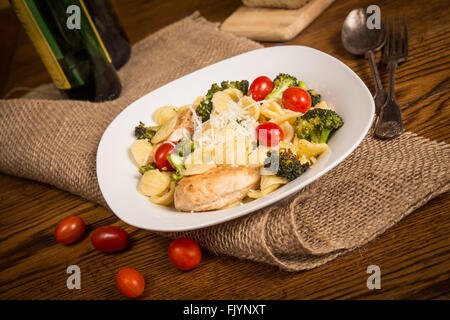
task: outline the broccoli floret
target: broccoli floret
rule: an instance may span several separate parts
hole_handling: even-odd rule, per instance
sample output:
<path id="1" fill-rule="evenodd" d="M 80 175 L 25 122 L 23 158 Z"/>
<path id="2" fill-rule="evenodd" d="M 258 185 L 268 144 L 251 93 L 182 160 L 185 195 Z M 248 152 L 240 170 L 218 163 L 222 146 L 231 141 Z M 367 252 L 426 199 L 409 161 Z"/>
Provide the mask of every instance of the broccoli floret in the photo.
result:
<path id="1" fill-rule="evenodd" d="M 154 163 L 150 163 L 144 166 L 141 166 L 139 169 L 140 174 L 142 174 L 142 175 L 146 172 L 153 169 L 156 169 L 156 165 Z"/>
<path id="2" fill-rule="evenodd" d="M 197 116 L 201 118 L 202 122 L 209 120 L 212 109 L 212 104 L 210 100 L 206 100 L 201 101 L 199 105 L 196 109 Z"/>
<path id="3" fill-rule="evenodd" d="M 298 81 L 298 86 L 303 89 L 306 90 L 308 90 L 306 83 L 302 81 Z"/>
<path id="4" fill-rule="evenodd" d="M 181 141 L 176 145 L 175 152 L 173 152 L 182 157 L 186 157 L 192 152 L 195 150 L 196 144 L 193 140 L 186 138 Z"/>
<path id="5" fill-rule="evenodd" d="M 269 151 L 267 154 L 268 158 L 265 159 L 264 164 L 264 168 L 269 168 L 272 172 L 278 176 L 285 178 L 291 181 L 295 179 L 305 172 L 309 167 L 309 163 L 302 164 L 296 156 L 292 152 L 290 149 L 280 149 L 280 152 L 275 151 Z"/>
<path id="6" fill-rule="evenodd" d="M 312 89 L 308 90 L 307 91 L 311 98 L 311 106 L 313 107 L 318 103 L 321 101 L 321 95 L 317 93 Z"/>
<path id="7" fill-rule="evenodd" d="M 246 79 L 241 81 L 222 81 L 220 86 L 216 83 L 212 84 L 211 88 L 208 91 L 206 95 L 204 100 L 200 102 L 200 103 L 196 110 L 197 115 L 201 118 L 203 122 L 207 121 L 210 117 L 211 112 L 213 107 L 211 101 L 213 96 L 216 92 L 224 90 L 228 88 L 235 88 L 241 90 L 243 94 L 247 94 L 249 83 Z"/>
<path id="8" fill-rule="evenodd" d="M 204 100 L 202 100 L 196 110 L 197 115 L 202 119 L 202 122 L 209 120 L 212 109 L 212 104 L 211 100 L 214 94 L 217 92 L 222 90 L 220 86 L 218 84 L 214 83 L 208 91 L 206 95 Z"/>
<path id="9" fill-rule="evenodd" d="M 137 139 L 145 139 L 151 142 L 151 140 L 161 126 L 146 127 L 144 123 L 140 122 L 138 126 L 135 127 L 135 135 Z"/>
<path id="10" fill-rule="evenodd" d="M 194 141 L 188 139 L 184 139 L 177 144 L 174 152 L 170 154 L 167 158 L 170 163 L 175 170 L 175 173 L 172 174 L 172 179 L 178 183 L 183 177 L 183 172 L 185 169 L 184 163 L 186 158 L 190 153 L 194 151 L 196 146 Z"/>
<path id="11" fill-rule="evenodd" d="M 303 115 L 297 118 L 295 124 L 295 131 L 298 138 L 307 140 L 314 143 L 326 143 L 332 133 L 339 129 L 344 123 L 342 118 L 334 111 L 328 109 L 314 108 L 316 109 L 311 109 Z"/>
<path id="12" fill-rule="evenodd" d="M 296 86 L 298 85 L 297 80 L 297 78 L 287 74 L 280 73 L 274 80 L 273 83 L 274 87 L 272 91 L 264 98 L 266 99 L 277 98 L 281 98 L 283 93 L 286 89 L 290 87 Z"/>
<path id="13" fill-rule="evenodd" d="M 229 88 L 235 88 L 239 90 L 245 95 L 247 94 L 249 86 L 249 82 L 246 80 L 242 80 L 240 81 L 222 81 L 221 85 L 222 89 L 223 90 Z"/>
<path id="14" fill-rule="evenodd" d="M 167 159 L 172 166 L 175 170 L 175 173 L 172 174 L 172 179 L 173 179 L 177 182 L 179 182 L 183 177 L 183 172 L 185 169 L 184 163 L 185 159 L 184 157 L 179 155 L 175 152 L 166 157 L 168 158 Z"/>

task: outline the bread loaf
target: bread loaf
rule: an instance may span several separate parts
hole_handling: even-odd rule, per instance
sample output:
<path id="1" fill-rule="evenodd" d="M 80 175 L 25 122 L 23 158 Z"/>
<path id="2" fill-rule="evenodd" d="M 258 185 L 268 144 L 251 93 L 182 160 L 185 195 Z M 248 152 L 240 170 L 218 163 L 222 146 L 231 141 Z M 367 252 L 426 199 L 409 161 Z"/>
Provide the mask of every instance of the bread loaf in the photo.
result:
<path id="1" fill-rule="evenodd" d="M 244 5 L 250 7 L 259 7 L 276 8 L 293 9 L 297 9 L 303 6 L 308 0 L 242 0 Z"/>

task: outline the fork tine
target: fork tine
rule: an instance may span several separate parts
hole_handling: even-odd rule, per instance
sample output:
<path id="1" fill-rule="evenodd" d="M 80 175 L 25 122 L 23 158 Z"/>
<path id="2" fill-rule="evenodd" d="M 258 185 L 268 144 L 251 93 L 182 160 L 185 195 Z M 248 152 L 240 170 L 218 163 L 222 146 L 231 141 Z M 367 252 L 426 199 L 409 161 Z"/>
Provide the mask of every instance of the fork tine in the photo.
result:
<path id="1" fill-rule="evenodd" d="M 383 57 L 381 58 L 385 59 L 389 56 L 390 44 L 390 40 L 389 23 L 389 19 L 387 18 L 383 19 L 385 20 L 385 41 L 386 41 L 383 50 Z"/>
<path id="2" fill-rule="evenodd" d="M 408 33 L 407 24 L 407 19 L 405 14 L 404 17 L 404 25 L 403 23 L 404 30 L 403 47 L 404 50 L 403 51 L 405 55 L 405 59 L 408 55 L 409 45 Z"/>
<path id="3" fill-rule="evenodd" d="M 390 51 L 389 55 L 392 56 L 396 55 L 395 54 L 396 47 L 395 26 L 395 17 L 392 17 L 391 32 L 391 42 Z"/>
<path id="4" fill-rule="evenodd" d="M 397 54 L 403 54 L 404 50 L 403 51 L 404 40 L 402 32 L 403 34 L 403 22 L 401 16 L 399 16 L 398 18 L 398 22 L 397 39 L 398 42 L 397 47 Z"/>

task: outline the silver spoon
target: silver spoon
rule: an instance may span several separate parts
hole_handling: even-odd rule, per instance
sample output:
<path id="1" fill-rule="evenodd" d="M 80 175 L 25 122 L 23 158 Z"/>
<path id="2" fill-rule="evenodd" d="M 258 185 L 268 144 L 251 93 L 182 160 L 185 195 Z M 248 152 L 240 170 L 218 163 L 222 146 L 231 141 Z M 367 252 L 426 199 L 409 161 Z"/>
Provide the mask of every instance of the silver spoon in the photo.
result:
<path id="1" fill-rule="evenodd" d="M 367 17 L 366 11 L 360 7 L 351 11 L 347 16 L 344 22 L 341 33 L 341 38 L 343 45 L 348 52 L 357 55 L 364 55 L 369 62 L 375 84 L 375 93 L 374 97 L 376 109 L 376 114 L 379 114 L 381 107 L 384 103 L 386 101 L 387 95 L 383 88 L 375 61 L 375 51 L 379 50 L 385 43 L 385 34 L 383 25 L 381 25 L 381 29 L 368 29 L 366 25 Z"/>

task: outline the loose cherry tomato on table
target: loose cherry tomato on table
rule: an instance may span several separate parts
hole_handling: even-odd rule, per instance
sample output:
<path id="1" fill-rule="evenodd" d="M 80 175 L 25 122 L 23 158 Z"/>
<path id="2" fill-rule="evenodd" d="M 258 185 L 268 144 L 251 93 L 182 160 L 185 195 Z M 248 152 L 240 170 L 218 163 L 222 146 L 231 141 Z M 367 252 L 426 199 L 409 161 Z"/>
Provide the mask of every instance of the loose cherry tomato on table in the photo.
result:
<path id="1" fill-rule="evenodd" d="M 253 81 L 249 89 L 249 91 L 252 97 L 255 101 L 260 101 L 264 99 L 273 89 L 274 86 L 272 80 L 266 76 L 260 76 Z"/>
<path id="2" fill-rule="evenodd" d="M 282 129 L 276 124 L 272 122 L 266 122 L 257 126 L 256 130 L 257 138 L 260 144 L 264 145 L 265 146 L 275 146 L 279 144 L 279 142 L 283 140 L 284 136 Z"/>
<path id="3" fill-rule="evenodd" d="M 123 268 L 117 273 L 115 281 L 117 287 L 121 293 L 130 298 L 135 298 L 142 294 L 145 288 L 145 281 L 143 277 L 139 272 L 132 268 Z"/>
<path id="4" fill-rule="evenodd" d="M 100 227 L 93 232 L 91 236 L 91 242 L 94 247 L 100 251 L 108 253 L 118 251 L 125 249 L 128 245 L 129 241 L 129 237 L 127 232 L 119 227 L 109 226 Z"/>
<path id="5" fill-rule="evenodd" d="M 83 235 L 85 231 L 86 226 L 84 222 L 80 217 L 74 216 L 70 216 L 60 221 L 57 225 L 54 232 L 55 239 L 59 242 L 63 244 L 70 244 L 75 242 L 79 240 Z"/>
<path id="6" fill-rule="evenodd" d="M 310 109 L 311 105 L 311 97 L 307 91 L 301 88 L 297 87 L 290 87 L 283 92 L 282 99 L 282 103 L 284 107 L 293 111 L 297 112 L 306 113 Z"/>
<path id="7" fill-rule="evenodd" d="M 178 238 L 180 239 L 173 240 L 170 245 L 168 251 L 168 256 L 173 265 L 182 270 L 189 270 L 195 268 L 200 262 L 202 257 L 201 250 L 197 243 L 193 240 L 189 238 Z"/>
<path id="8" fill-rule="evenodd" d="M 167 156 L 174 152 L 175 150 L 176 142 L 171 142 L 167 141 L 169 142 L 165 142 L 159 146 L 155 154 L 154 158 L 155 164 L 157 168 L 163 171 L 174 171 L 173 167 L 167 159 Z"/>

